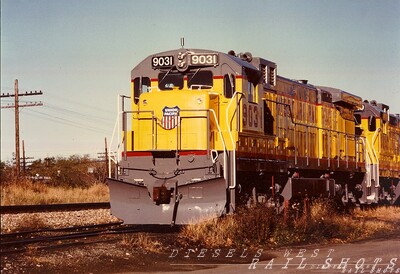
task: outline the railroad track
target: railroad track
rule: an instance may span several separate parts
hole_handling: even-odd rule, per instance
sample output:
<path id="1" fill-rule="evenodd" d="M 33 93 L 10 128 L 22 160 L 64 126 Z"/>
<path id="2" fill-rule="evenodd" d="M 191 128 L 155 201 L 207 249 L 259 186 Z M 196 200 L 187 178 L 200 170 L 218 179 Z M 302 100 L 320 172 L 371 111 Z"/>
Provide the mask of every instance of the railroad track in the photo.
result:
<path id="1" fill-rule="evenodd" d="M 0 206 L 0 214 L 7 214 L 28 213 L 40 212 L 69 211 L 87 210 L 92 209 L 110 209 L 110 203 L 106 202 L 99 202 L 97 203 L 77 203 L 59 204 L 37 205 L 28 205 L 6 206 Z"/>
<path id="2" fill-rule="evenodd" d="M 0 255 L 2 256 L 15 253 L 22 253 L 32 249 L 39 250 L 60 248 L 68 246 L 83 245 L 112 241 L 116 241 L 115 237 L 113 238 L 105 238 L 100 236 L 114 235 L 113 234 L 133 233 L 141 231 L 142 229 L 136 226 L 122 225 L 122 222 L 111 223 L 83 226 L 77 226 L 53 229 L 44 229 L 2 234 L 0 236 Z"/>
<path id="3" fill-rule="evenodd" d="M 0 234 L 0 256 L 16 253 L 22 253 L 27 251 L 53 249 L 71 246 L 88 245 L 97 243 L 114 242 L 120 240 L 119 234 L 145 232 L 156 233 L 175 232 L 179 230 L 179 226 L 171 228 L 170 226 L 138 225 L 124 225 L 123 222 L 114 222 L 92 225 L 64 227 L 62 228 L 46 228 L 35 230 L 26 230 L 18 232 Z M 105 209 L 110 208 L 110 203 L 80 203 L 78 204 L 63 204 L 41 205 L 9 206 L 4 206 L 0 207 L 0 214 L 6 214 L 58 211 L 74 211 L 90 209 Z"/>
<path id="4" fill-rule="evenodd" d="M 0 234 L 0 256 L 6 256 L 11 254 L 45 250 L 49 250 L 63 248 L 73 246 L 81 246 L 100 243 L 112 242 L 116 242 L 121 239 L 120 235 L 123 234 L 146 232 L 153 234 L 167 233 L 179 231 L 179 226 L 172 227 L 165 225 L 125 225 L 120 222 L 81 226 L 76 226 L 52 229 L 45 229 L 26 231 L 11 233 Z"/>

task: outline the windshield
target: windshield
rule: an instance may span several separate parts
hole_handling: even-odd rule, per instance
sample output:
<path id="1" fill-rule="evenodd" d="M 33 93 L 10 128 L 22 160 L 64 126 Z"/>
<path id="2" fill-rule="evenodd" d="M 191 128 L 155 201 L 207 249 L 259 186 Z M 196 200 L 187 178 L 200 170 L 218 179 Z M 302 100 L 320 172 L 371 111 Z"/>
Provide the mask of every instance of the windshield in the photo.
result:
<path id="1" fill-rule="evenodd" d="M 202 71 L 201 72 L 199 68 L 197 71 L 188 73 L 186 75 L 182 73 L 172 72 L 174 73 L 168 72 L 163 72 L 158 75 L 158 86 L 160 90 L 171 90 L 175 88 L 183 89 L 184 85 L 184 77 L 187 76 L 187 82 L 188 88 L 193 89 L 208 89 L 212 88 L 213 84 L 213 75 L 211 71 Z"/>
<path id="2" fill-rule="evenodd" d="M 160 73 L 158 76 L 158 85 L 160 90 L 172 90 L 173 88 L 177 88 L 182 89 L 184 85 L 184 79 L 183 74 L 177 73 Z"/>
<path id="3" fill-rule="evenodd" d="M 213 75 L 211 71 L 200 71 L 198 70 L 194 73 L 189 73 L 188 76 L 188 87 L 194 89 L 208 89 L 212 88 L 213 84 Z"/>

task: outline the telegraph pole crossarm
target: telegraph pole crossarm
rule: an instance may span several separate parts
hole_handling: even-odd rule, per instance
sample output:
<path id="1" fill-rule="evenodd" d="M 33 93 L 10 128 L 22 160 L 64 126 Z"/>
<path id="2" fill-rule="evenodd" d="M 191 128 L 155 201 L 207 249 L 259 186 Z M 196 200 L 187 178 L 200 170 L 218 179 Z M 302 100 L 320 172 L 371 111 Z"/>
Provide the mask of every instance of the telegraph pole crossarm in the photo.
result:
<path id="1" fill-rule="evenodd" d="M 17 106 L 22 107 L 38 106 L 43 106 L 43 103 L 41 102 L 28 102 L 24 104 L 20 104 Z M 15 105 L 13 104 L 7 104 L 9 105 L 1 106 L 1 108 L 15 108 Z"/>
<path id="2" fill-rule="evenodd" d="M 39 91 L 31 91 L 23 93 L 18 93 L 17 97 L 18 96 L 26 96 L 39 95 L 43 95 L 42 91 L 41 90 Z M 0 96 L 0 98 L 15 97 L 16 95 L 17 94 L 2 93 Z"/>

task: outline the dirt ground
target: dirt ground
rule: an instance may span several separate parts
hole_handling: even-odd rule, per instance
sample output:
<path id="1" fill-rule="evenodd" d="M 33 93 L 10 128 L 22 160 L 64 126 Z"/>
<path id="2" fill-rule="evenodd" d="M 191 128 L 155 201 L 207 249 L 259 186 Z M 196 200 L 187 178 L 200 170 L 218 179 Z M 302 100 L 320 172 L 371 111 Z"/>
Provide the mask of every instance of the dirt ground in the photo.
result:
<path id="1" fill-rule="evenodd" d="M 28 252 L 13 254 L 1 257 L 1 273 L 115 273 L 138 272 L 185 272 L 216 267 L 216 264 L 236 264 L 240 263 L 247 264 L 255 257 L 262 259 L 269 259 L 268 252 L 259 248 L 229 249 L 206 249 L 194 246 L 184 247 L 176 243 L 177 233 L 169 233 L 150 237 L 157 245 L 146 243 L 139 247 L 137 243 L 130 243 L 126 236 L 119 235 L 102 237 L 105 242 L 85 245 L 73 245 L 61 248 L 43 249 L 37 249 L 40 245 L 31 247 Z"/>
<path id="2" fill-rule="evenodd" d="M 219 265 L 234 264 L 250 264 L 255 257 L 261 261 L 270 260 L 273 256 L 274 250 L 270 248 L 256 247 L 248 247 L 233 249 L 226 248 L 206 249 L 194 244 L 186 245 L 178 239 L 179 229 L 172 230 L 168 229 L 161 231 L 148 231 L 106 235 L 93 238 L 96 243 L 87 243 L 90 239 L 69 240 L 71 242 L 41 243 L 30 245 L 25 253 L 1 254 L 1 273 L 131 273 L 167 272 L 178 273 L 207 269 L 211 270 Z M 383 230 L 373 235 L 374 239 L 380 238 L 387 239 L 400 236 L 400 230 L 389 231 Z M 395 228 L 400 226 L 399 220 L 392 220 Z M 84 215 L 80 214 L 78 219 L 91 219 Z M 67 215 L 64 219 L 71 220 L 71 216 Z M 11 227 L 12 222 L 8 222 L 6 226 Z M 55 244 L 59 245 L 55 247 L 48 247 Z M 2 222 L 8 221 L 2 217 Z M 93 218 L 99 215 L 95 213 Z"/>
<path id="3" fill-rule="evenodd" d="M 77 244 L 73 242 L 55 243 L 63 246 L 42 249 L 46 244 L 38 244 L 29 247 L 27 252 L 1 256 L 1 273 L 137 273 L 164 272 L 179 273 L 207 269 L 211 270 L 219 265 L 236 264 L 250 265 L 253 260 L 267 261 L 273 258 L 274 249 L 262 247 L 206 249 L 195 245 L 186 246 L 179 241 L 178 232 L 170 232 L 168 233 L 135 233 L 120 235 L 113 235 L 101 236 L 95 239 L 96 243 L 84 244 Z M 400 230 L 389 233 L 374 236 L 374 240 L 400 237 Z"/>

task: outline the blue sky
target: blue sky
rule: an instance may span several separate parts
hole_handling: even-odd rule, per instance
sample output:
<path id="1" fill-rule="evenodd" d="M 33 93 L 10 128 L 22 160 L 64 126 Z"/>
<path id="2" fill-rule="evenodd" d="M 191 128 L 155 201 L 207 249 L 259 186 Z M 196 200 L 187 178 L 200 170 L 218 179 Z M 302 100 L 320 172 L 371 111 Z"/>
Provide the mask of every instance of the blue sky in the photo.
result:
<path id="1" fill-rule="evenodd" d="M 373 99 L 390 105 L 392 113 L 400 113 L 400 0 L 371 1 L 367 0 L 337 0 L 333 1 L 315 0 L 252 0 L 246 1 L 224 0 L 214 1 L 116 0 L 112 1 L 94 0 L 1 0 L 1 93 L 13 92 L 14 80 L 18 78 L 20 91 L 42 90 L 45 95 L 20 98 L 26 101 L 42 101 L 44 106 L 22 108 L 20 114 L 20 139 L 25 141 L 26 156 L 39 158 L 77 154 L 89 154 L 93 157 L 104 150 L 104 137 L 111 138 L 116 116 L 118 94 L 129 94 L 130 82 L 130 70 L 140 61 L 151 54 L 180 47 L 180 37 L 185 37 L 185 48 L 203 48 L 226 52 L 232 49 L 238 52 L 248 51 L 255 55 L 278 63 L 278 74 L 293 79 L 308 79 L 310 83 L 340 88 L 369 100 Z M 1 109 L 1 160 L 10 160 L 15 149 L 14 140 L 14 113 L 12 109 Z M 10 99 L 2 99 L 2 105 L 12 103 Z"/>

